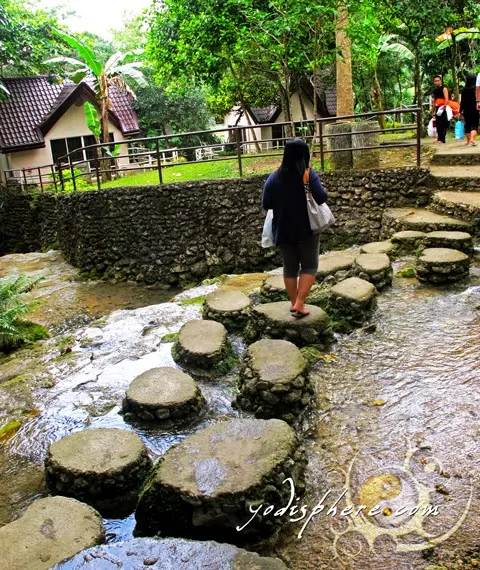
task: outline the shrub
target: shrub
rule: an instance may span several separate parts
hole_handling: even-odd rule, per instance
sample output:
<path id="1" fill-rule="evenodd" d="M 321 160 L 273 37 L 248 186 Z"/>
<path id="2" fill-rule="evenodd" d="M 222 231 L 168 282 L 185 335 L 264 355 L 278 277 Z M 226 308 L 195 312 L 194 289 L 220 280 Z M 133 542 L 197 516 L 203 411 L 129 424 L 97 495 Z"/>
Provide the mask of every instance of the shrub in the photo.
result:
<path id="1" fill-rule="evenodd" d="M 16 272 L 6 277 L 0 279 L 0 351 L 5 352 L 10 352 L 24 344 L 48 337 L 48 333 L 46 329 L 39 325 L 20 318 L 30 312 L 38 305 L 38 301 L 33 301 L 27 302 L 25 298 L 44 277 L 30 277 L 26 275 L 21 275 Z"/>

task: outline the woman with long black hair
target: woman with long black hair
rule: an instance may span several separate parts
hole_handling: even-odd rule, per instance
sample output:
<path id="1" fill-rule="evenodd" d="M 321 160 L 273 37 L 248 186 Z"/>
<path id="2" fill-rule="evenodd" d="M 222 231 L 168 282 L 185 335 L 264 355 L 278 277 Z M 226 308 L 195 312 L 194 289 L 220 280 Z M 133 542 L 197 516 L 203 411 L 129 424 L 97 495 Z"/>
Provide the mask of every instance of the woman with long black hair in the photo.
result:
<path id="1" fill-rule="evenodd" d="M 465 131 L 467 140 L 466 145 L 478 146 L 475 140 L 479 127 L 479 112 L 477 109 L 477 105 L 475 93 L 476 75 L 472 74 L 468 74 L 466 78 L 466 83 L 464 88 L 461 93 L 460 111 L 464 117 L 465 123 Z"/>
<path id="2" fill-rule="evenodd" d="M 273 210 L 273 230 L 274 242 L 280 249 L 283 261 L 283 273 L 285 286 L 291 302 L 291 314 L 298 319 L 309 314 L 305 306 L 305 301 L 316 278 L 319 254 L 319 234 L 312 232 L 307 211 L 307 201 L 304 184 L 304 176 L 308 180 L 312 197 L 318 205 L 327 201 L 327 195 L 317 173 L 309 168 L 310 154 L 307 144 L 301 139 L 296 138 L 286 141 L 281 167 L 268 177 L 263 190 L 262 205 L 264 210 Z"/>

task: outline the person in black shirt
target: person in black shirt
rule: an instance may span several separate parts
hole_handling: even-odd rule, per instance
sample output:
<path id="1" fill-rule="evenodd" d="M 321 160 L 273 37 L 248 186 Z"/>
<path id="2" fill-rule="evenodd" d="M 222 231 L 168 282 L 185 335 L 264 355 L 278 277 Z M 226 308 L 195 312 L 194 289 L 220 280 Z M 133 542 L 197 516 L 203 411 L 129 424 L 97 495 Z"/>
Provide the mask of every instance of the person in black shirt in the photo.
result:
<path id="1" fill-rule="evenodd" d="M 467 145 L 477 146 L 475 140 L 479 126 L 479 116 L 480 114 L 477 108 L 475 92 L 476 75 L 472 74 L 468 74 L 466 80 L 466 84 L 461 94 L 460 112 L 462 113 L 465 121 L 465 131 L 467 138 Z"/>
<path id="2" fill-rule="evenodd" d="M 285 286 L 291 302 L 291 314 L 298 319 L 310 313 L 305 307 L 305 301 L 316 278 L 319 254 L 319 234 L 311 231 L 307 209 L 307 202 L 303 179 L 309 169 L 309 187 L 313 198 L 318 205 L 327 201 L 327 195 L 317 173 L 309 168 L 310 154 L 307 144 L 300 138 L 287 140 L 280 168 L 272 173 L 265 182 L 262 199 L 263 210 L 273 209 L 273 219 L 272 223 L 274 242 L 280 249 L 283 261 L 283 273 Z"/>
<path id="3" fill-rule="evenodd" d="M 435 86 L 431 93 L 432 99 L 432 104 L 431 113 L 436 122 L 437 136 L 437 143 L 445 143 L 446 135 L 449 123 L 445 107 L 443 111 L 440 115 L 437 114 L 439 109 L 449 101 L 448 89 L 443 84 L 442 78 L 438 75 L 434 77 L 434 84 Z M 442 103 L 437 103 L 440 99 Z"/>

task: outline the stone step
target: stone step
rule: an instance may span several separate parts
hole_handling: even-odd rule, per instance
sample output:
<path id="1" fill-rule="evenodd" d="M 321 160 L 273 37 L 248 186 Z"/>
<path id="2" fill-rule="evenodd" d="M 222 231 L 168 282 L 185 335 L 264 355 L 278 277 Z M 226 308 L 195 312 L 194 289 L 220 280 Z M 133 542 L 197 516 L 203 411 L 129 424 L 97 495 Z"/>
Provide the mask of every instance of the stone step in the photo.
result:
<path id="1" fill-rule="evenodd" d="M 431 165 L 430 171 L 436 186 L 440 190 L 460 190 L 472 192 L 475 191 L 480 192 L 480 165 L 476 166 L 439 166 Z"/>
<path id="2" fill-rule="evenodd" d="M 212 541 L 199 541 L 174 538 L 153 539 L 149 538 L 136 538 L 127 541 L 94 547 L 84 551 L 69 560 L 55 566 L 52 570 L 97 570 L 110 568 L 122 568 L 126 570 L 134 568 L 148 568 L 166 570 L 208 570 L 214 568 L 218 570 L 287 570 L 285 564 L 277 558 L 263 557 L 254 552 L 250 552 L 229 544 L 222 544 Z"/>
<path id="3" fill-rule="evenodd" d="M 468 146 L 461 142 L 457 143 L 455 142 L 437 148 L 437 151 L 431 159 L 431 165 L 453 166 L 457 166 L 480 165 L 480 146 L 474 147 Z"/>
<path id="4" fill-rule="evenodd" d="M 480 192 L 450 191 L 441 191 L 434 194 L 432 203 L 429 207 L 431 210 L 444 215 L 457 217 L 470 223 L 475 235 L 480 235 Z"/>
<path id="5" fill-rule="evenodd" d="M 438 231 L 458 231 L 472 233 L 474 225 L 464 220 L 443 215 L 425 209 L 415 208 L 390 208 L 385 210 L 382 219 L 382 224 L 381 237 L 384 239 L 391 237 L 394 233 L 411 230 L 427 232 Z"/>

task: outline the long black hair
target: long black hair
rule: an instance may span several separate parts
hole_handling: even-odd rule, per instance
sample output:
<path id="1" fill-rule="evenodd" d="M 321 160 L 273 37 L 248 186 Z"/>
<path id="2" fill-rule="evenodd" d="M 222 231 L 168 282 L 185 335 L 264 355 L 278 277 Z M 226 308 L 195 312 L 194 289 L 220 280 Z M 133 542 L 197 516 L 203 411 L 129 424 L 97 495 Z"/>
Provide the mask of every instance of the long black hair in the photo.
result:
<path id="1" fill-rule="evenodd" d="M 280 176 L 283 178 L 303 180 L 305 169 L 309 167 L 310 159 L 310 152 L 308 146 L 303 139 L 300 138 L 288 139 L 285 145 L 283 157 L 281 165 L 279 169 Z"/>
<path id="2" fill-rule="evenodd" d="M 476 83 L 476 79 L 477 75 L 475 74 L 468 74 L 466 77 L 465 89 L 470 89 L 475 88 Z"/>

